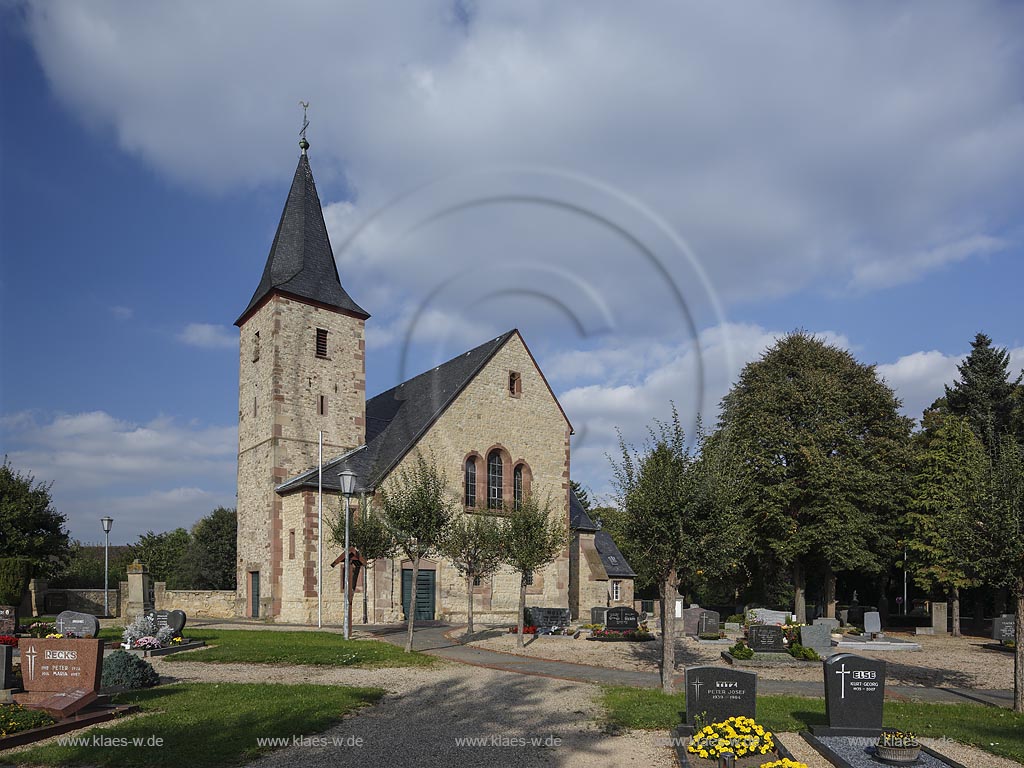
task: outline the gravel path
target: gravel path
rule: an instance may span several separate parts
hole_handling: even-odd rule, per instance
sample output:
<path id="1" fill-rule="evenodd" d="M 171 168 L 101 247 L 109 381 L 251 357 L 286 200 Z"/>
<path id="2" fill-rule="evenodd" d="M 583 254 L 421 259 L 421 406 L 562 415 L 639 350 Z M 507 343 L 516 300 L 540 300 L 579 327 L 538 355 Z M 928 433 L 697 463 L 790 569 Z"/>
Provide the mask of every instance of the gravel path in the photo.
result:
<path id="1" fill-rule="evenodd" d="M 1013 655 L 984 649 L 980 638 L 954 638 L 950 636 L 914 636 L 914 640 L 921 644 L 922 651 L 858 652 L 859 655 L 883 659 L 887 662 L 887 683 L 926 687 L 950 686 L 960 688 L 1004 689 L 1013 687 Z M 471 645 L 492 650 L 563 661 L 636 671 L 657 671 L 661 652 L 661 640 L 645 643 L 603 643 L 559 637 L 538 637 L 521 650 L 516 646 L 516 636 L 498 629 L 479 633 Z M 720 652 L 726 647 L 703 645 L 687 637 L 676 641 L 676 667 L 681 672 L 687 666 L 702 664 L 721 664 Z M 760 679 L 820 682 L 821 672 L 819 664 L 809 664 L 804 668 L 783 667 L 756 669 Z"/>
<path id="2" fill-rule="evenodd" d="M 326 744 L 293 746 L 272 753 L 251 765 L 302 767 L 358 765 L 362 768 L 399 768 L 403 766 L 565 766 L 569 768 L 634 765 L 669 768 L 677 763 L 663 732 L 632 731 L 613 736 L 600 731 L 602 717 L 597 686 L 446 663 L 435 668 L 359 669 L 232 664 L 175 664 L 153 660 L 160 675 L 183 681 L 301 683 L 381 686 L 389 693 L 379 705 L 361 711 L 321 735 Z M 464 737 L 487 738 L 486 745 L 461 746 L 455 741 Z"/>

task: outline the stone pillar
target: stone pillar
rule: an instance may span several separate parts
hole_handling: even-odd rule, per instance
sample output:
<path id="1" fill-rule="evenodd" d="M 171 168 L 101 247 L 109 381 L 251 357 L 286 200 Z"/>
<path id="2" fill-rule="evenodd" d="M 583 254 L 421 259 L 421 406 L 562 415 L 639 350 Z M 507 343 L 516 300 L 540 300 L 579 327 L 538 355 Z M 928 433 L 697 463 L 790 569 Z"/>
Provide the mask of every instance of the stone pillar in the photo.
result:
<path id="1" fill-rule="evenodd" d="M 172 608 L 167 603 L 165 592 L 166 592 L 166 582 L 155 582 L 154 587 L 154 594 L 153 607 L 158 610 Z"/>
<path id="2" fill-rule="evenodd" d="M 154 609 L 149 600 L 149 578 L 148 567 L 137 559 L 127 567 L 128 581 L 128 595 L 127 614 L 123 617 L 126 622 L 134 621 L 138 616 L 145 614 Z"/>
<path id="3" fill-rule="evenodd" d="M 128 581 L 119 582 L 117 593 L 117 616 L 124 618 L 127 614 L 128 588 Z"/>
<path id="4" fill-rule="evenodd" d="M 943 635 L 947 634 L 947 611 L 948 607 L 946 602 L 933 602 L 931 605 L 931 617 L 934 634 L 939 634 Z"/>
<path id="5" fill-rule="evenodd" d="M 28 605 L 22 607 L 27 609 L 25 616 L 38 616 L 46 614 L 45 605 L 45 598 L 48 588 L 48 581 L 44 579 L 31 579 L 29 583 L 28 594 L 27 592 Z"/>

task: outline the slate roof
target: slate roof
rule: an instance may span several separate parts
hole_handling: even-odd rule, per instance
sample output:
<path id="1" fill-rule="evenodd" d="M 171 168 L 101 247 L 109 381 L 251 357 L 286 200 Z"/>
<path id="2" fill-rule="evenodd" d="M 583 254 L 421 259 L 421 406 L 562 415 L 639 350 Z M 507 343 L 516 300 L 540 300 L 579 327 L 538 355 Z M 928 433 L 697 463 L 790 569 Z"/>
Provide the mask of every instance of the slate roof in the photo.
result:
<path id="1" fill-rule="evenodd" d="M 613 578 L 635 578 L 636 575 L 608 532 L 601 529 L 599 524 L 595 523 L 583 507 L 575 493 L 571 492 L 569 501 L 570 517 L 570 528 L 576 531 L 595 532 L 595 546 L 607 575 Z"/>
<path id="2" fill-rule="evenodd" d="M 399 462 L 493 356 L 518 330 L 513 329 L 485 343 L 368 400 L 366 404 L 366 445 L 324 464 L 323 488 L 333 490 L 340 489 L 338 473 L 348 468 L 357 474 L 357 492 L 372 490 Z M 315 467 L 277 487 L 278 492 L 317 486 L 317 471 Z"/>
<path id="3" fill-rule="evenodd" d="M 234 324 L 240 326 L 269 293 L 276 291 L 350 313 L 365 319 L 370 316 L 347 293 L 341 284 L 307 155 L 302 151 L 261 280 L 247 307 Z"/>

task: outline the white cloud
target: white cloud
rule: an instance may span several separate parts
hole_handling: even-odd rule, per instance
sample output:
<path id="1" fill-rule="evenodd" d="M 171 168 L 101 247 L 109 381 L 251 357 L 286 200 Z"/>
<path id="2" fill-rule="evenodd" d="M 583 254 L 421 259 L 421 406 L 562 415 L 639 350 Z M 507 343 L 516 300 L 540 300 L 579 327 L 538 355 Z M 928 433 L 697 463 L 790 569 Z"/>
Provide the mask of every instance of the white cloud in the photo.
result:
<path id="1" fill-rule="evenodd" d="M 12 464 L 21 471 L 33 473 L 40 481 L 52 482 L 56 508 L 69 516 L 68 526 L 74 535 L 89 541 L 95 539 L 98 518 L 112 510 L 117 510 L 118 541 L 127 541 L 147 529 L 164 530 L 181 525 L 187 526 L 219 504 L 234 506 L 237 444 L 237 428 L 179 423 L 163 416 L 142 424 L 119 419 L 104 411 L 69 414 L 12 413 L 0 419 L 0 436 Z"/>
<path id="2" fill-rule="evenodd" d="M 134 310 L 129 307 L 119 305 L 109 307 L 110 312 L 115 318 L 123 320 L 131 319 L 134 314 Z"/>
<path id="3" fill-rule="evenodd" d="M 671 326 L 657 310 L 673 298 L 658 292 L 669 277 L 682 288 L 686 304 L 700 313 L 705 298 L 683 256 L 663 240 L 655 248 L 666 271 L 647 261 L 623 232 L 648 240 L 654 225 L 633 203 L 640 201 L 686 237 L 725 300 L 788 295 L 805 287 L 873 289 L 919 279 L 943 266 L 997 251 L 1019 215 L 1024 192 L 1024 118 L 1019 89 L 1024 11 L 1017 5 L 920 2 L 892 5 L 796 4 L 735 8 L 727 4 L 678 3 L 649 6 L 641 13 L 622 4 L 481 3 L 462 16 L 448 2 L 366 5 L 333 3 L 189 5 L 94 1 L 31 4 L 29 34 L 55 92 L 78 116 L 113 131 L 122 147 L 175 179 L 215 189 L 269 183 L 283 191 L 294 161 L 300 97 L 310 100 L 312 158 L 321 190 L 345 186 L 354 199 L 325 203 L 342 275 L 353 295 L 386 326 L 400 314 L 395 308 L 461 274 L 531 259 L 586 278 L 622 324 L 642 322 L 660 332 Z M 461 197 L 489 205 L 458 208 L 414 228 L 383 220 L 347 251 L 339 244 L 375 211 L 416 187 L 421 210 L 438 212 L 452 200 L 426 184 L 442 176 L 523 165 L 586 175 L 629 194 L 605 199 L 547 174 L 509 185 L 507 178 L 476 174 Z M 450 293 L 436 308 L 451 314 L 463 305 Z M 479 279 L 478 285 L 500 290 L 503 278 Z M 722 322 L 705 311 L 695 327 Z M 590 219 L 562 202 L 601 214 Z"/>
<path id="4" fill-rule="evenodd" d="M 179 341 L 188 345 L 202 348 L 213 349 L 233 348 L 238 346 L 237 333 L 230 327 L 212 324 L 200 323 L 189 323 L 177 336 Z"/>

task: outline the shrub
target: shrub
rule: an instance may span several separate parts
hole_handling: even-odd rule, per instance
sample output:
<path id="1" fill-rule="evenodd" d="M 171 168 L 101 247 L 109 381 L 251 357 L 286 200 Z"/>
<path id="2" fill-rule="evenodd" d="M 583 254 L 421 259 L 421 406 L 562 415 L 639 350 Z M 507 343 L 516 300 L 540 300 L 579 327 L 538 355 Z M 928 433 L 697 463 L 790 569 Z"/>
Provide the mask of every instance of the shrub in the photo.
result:
<path id="1" fill-rule="evenodd" d="M 737 659 L 744 660 L 752 658 L 754 653 L 749 647 L 738 641 L 729 650 L 730 655 Z"/>
<path id="2" fill-rule="evenodd" d="M 803 646 L 798 643 L 793 643 L 789 648 L 789 653 L 793 658 L 814 661 L 820 660 L 819 654 L 812 648 Z"/>
<path id="3" fill-rule="evenodd" d="M 725 622 L 730 623 L 734 623 L 745 624 L 745 614 L 738 614 L 729 615 L 725 620 Z"/>
<path id="4" fill-rule="evenodd" d="M 0 705 L 0 738 L 19 732 L 52 724 L 54 719 L 42 711 L 27 709 L 17 704 Z"/>
<path id="5" fill-rule="evenodd" d="M 102 671 L 102 687 L 121 687 L 131 689 L 145 688 L 154 686 L 159 683 L 159 676 L 149 662 L 142 658 L 122 650 L 116 650 L 104 659 Z"/>
<path id="6" fill-rule="evenodd" d="M 0 558 L 0 604 L 7 605 L 19 606 L 23 595 L 28 587 L 31 574 L 31 561 L 26 558 L 16 557 Z"/>
<path id="7" fill-rule="evenodd" d="M 702 633 L 698 635 L 698 639 L 705 640 L 717 640 L 721 639 L 722 635 L 718 633 Z"/>

